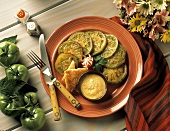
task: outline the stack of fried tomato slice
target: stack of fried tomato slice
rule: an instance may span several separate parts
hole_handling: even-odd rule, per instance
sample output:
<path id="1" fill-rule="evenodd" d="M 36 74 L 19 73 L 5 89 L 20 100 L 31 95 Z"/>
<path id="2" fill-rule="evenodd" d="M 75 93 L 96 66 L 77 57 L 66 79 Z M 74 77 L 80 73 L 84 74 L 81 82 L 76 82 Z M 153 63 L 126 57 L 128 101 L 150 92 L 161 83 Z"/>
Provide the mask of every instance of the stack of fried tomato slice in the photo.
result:
<path id="1" fill-rule="evenodd" d="M 89 55 L 89 54 L 94 57 L 98 55 L 99 55 L 107 60 L 107 62 L 104 66 L 102 74 L 105 76 L 109 84 L 110 83 L 115 84 L 119 83 L 123 81 L 127 74 L 127 66 L 125 62 L 126 60 L 126 51 L 124 47 L 120 44 L 115 36 L 111 34 L 102 33 L 101 31 L 95 30 L 89 30 L 85 31 L 79 31 L 74 33 L 70 35 L 68 39 L 62 43 L 60 45 L 58 49 L 58 56 L 55 65 L 56 70 L 62 75 L 63 75 L 64 71 L 68 68 L 71 63 L 73 59 L 77 68 L 79 64 L 84 55 Z"/>
<path id="2" fill-rule="evenodd" d="M 75 32 L 77 33 L 73 33 L 68 39 L 68 40 L 77 42 L 78 43 L 82 46 L 84 56 L 85 55 L 86 55 L 90 54 L 93 48 L 92 40 L 91 37 L 86 33 L 88 32 Z"/>
<path id="3" fill-rule="evenodd" d="M 103 70 L 103 74 L 106 78 L 109 84 L 110 83 L 115 84 L 119 83 L 123 81 L 127 75 L 127 66 L 125 62 L 126 60 L 126 51 L 124 47 L 120 44 L 115 36 L 110 34 L 106 34 L 107 44 L 107 45 L 101 54 L 101 56 L 107 59 L 107 63 L 105 64 L 105 68 Z"/>

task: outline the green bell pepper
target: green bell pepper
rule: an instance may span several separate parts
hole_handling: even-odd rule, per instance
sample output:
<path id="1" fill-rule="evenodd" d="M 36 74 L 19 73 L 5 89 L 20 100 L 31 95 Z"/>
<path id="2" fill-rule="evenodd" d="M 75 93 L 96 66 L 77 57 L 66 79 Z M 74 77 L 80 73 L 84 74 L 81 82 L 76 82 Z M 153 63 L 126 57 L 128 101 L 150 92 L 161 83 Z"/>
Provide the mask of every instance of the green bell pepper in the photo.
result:
<path id="1" fill-rule="evenodd" d="M 27 110 L 27 112 L 22 114 L 20 118 L 22 125 L 26 128 L 32 131 L 36 131 L 41 129 L 44 125 L 46 120 L 44 111 L 40 108 L 36 107 L 28 107 Z"/>
<path id="2" fill-rule="evenodd" d="M 30 105 L 36 105 L 38 101 L 37 95 L 36 92 L 29 92 L 24 95 L 24 99 L 25 103 L 29 104 Z"/>
<path id="3" fill-rule="evenodd" d="M 0 65 L 3 66 L 7 66 L 7 67 L 13 64 L 18 62 L 20 56 L 20 52 L 18 46 L 17 48 L 16 44 L 13 43 L 8 41 L 3 41 L 5 42 L 1 42 L 0 45 L 0 63 L 1 63 Z"/>
<path id="4" fill-rule="evenodd" d="M 23 96 L 19 94 L 11 96 L 5 96 L 4 94 L 0 93 L 0 108 L 2 113 L 8 116 L 13 117 L 19 116 L 24 110 L 21 108 L 22 106 L 23 108 L 24 104 Z"/>
<path id="5" fill-rule="evenodd" d="M 23 66 L 25 65 L 19 64 L 13 64 L 13 65 L 7 68 L 6 68 L 5 72 L 6 70 L 6 74 L 9 80 L 10 79 L 19 79 L 24 81 L 27 82 L 29 78 L 29 73 L 27 67 Z"/>

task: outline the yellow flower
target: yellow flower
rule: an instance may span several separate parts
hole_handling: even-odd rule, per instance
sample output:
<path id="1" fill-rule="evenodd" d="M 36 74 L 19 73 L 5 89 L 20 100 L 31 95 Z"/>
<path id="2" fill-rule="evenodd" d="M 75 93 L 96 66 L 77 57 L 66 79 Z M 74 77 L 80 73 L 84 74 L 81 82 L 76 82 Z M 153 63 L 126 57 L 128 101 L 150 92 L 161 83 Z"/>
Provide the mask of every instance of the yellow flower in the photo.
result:
<path id="1" fill-rule="evenodd" d="M 139 14 L 137 12 L 136 17 L 134 15 L 131 19 L 130 21 L 129 19 L 130 29 L 132 32 L 139 32 L 143 31 L 146 25 L 147 19 L 146 18 L 141 16 L 139 18 Z"/>
<path id="2" fill-rule="evenodd" d="M 170 30 L 166 30 L 162 35 L 161 33 L 160 39 L 161 37 L 161 41 L 165 42 L 163 43 L 170 42 Z"/>

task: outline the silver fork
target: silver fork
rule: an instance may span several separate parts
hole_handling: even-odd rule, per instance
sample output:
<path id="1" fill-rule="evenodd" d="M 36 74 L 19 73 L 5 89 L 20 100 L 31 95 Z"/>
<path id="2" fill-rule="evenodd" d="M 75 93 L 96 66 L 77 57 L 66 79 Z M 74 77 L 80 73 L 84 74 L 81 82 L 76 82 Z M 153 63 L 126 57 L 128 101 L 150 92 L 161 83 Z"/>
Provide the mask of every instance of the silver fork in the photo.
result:
<path id="1" fill-rule="evenodd" d="M 37 67 L 41 72 L 49 77 L 50 77 L 51 80 L 55 79 L 55 76 L 54 78 L 49 69 L 49 67 L 47 67 L 47 66 L 43 60 L 41 59 L 31 50 L 30 53 L 27 54 L 28 58 L 33 62 L 36 67 L 37 65 Z"/>
<path id="2" fill-rule="evenodd" d="M 35 64 L 42 73 L 50 77 L 50 80 L 49 78 L 45 79 L 47 84 L 49 85 L 51 99 L 53 112 L 54 118 L 55 121 L 59 121 L 61 118 L 61 114 L 59 108 L 59 106 L 55 90 L 53 83 L 51 80 L 54 79 L 49 70 L 49 69 L 43 61 L 32 51 L 31 52 L 27 54 L 28 58 Z"/>
<path id="3" fill-rule="evenodd" d="M 75 98 L 62 84 L 51 74 L 49 69 L 46 65 L 45 62 L 43 62 L 32 50 L 30 53 L 29 52 L 27 56 L 31 59 L 31 60 L 42 72 L 44 74 L 50 77 L 50 78 L 53 83 L 61 92 L 66 98 L 75 108 L 79 108 L 80 106 L 80 104 Z"/>

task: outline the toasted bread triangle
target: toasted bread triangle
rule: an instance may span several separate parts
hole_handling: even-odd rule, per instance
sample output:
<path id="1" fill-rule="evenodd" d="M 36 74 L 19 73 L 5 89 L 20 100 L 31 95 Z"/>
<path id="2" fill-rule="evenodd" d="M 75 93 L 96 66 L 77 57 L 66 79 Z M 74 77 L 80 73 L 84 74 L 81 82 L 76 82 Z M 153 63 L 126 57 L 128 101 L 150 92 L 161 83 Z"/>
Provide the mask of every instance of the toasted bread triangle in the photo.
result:
<path id="1" fill-rule="evenodd" d="M 70 69 L 65 71 L 65 75 L 64 82 L 65 80 L 66 89 L 71 92 L 73 92 L 73 90 L 74 90 L 81 75 L 88 71 L 88 69 L 86 68 L 78 68 L 76 69 Z"/>
<path id="2" fill-rule="evenodd" d="M 74 69 L 75 69 L 75 63 L 73 59 L 67 70 Z M 64 75 L 61 81 L 64 83 L 65 83 L 65 81 L 66 73 L 64 71 Z"/>

